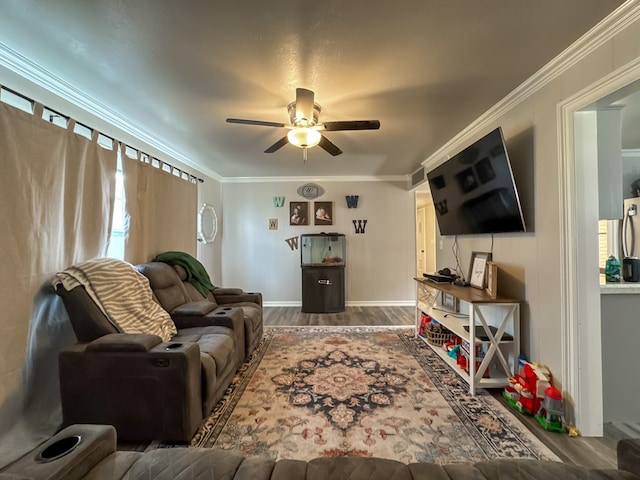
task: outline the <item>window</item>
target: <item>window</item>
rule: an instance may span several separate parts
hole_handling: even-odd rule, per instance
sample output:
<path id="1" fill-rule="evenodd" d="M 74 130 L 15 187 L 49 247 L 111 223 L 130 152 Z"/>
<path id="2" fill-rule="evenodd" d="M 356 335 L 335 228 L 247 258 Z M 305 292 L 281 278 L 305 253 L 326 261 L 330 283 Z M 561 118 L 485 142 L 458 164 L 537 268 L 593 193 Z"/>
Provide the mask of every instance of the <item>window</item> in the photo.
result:
<path id="1" fill-rule="evenodd" d="M 117 170 L 116 177 L 115 198 L 111 236 L 107 252 L 107 256 L 113 258 L 124 259 L 125 220 L 125 202 L 124 189 L 121 154 L 118 148 Z"/>

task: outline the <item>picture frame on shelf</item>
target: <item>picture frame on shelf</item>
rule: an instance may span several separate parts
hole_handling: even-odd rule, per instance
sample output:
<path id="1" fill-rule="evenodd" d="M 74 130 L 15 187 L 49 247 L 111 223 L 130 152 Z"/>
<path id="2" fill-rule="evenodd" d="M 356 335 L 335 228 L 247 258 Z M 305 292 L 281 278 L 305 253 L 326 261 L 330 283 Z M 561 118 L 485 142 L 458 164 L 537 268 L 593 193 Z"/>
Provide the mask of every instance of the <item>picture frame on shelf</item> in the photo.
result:
<path id="1" fill-rule="evenodd" d="M 476 251 L 472 252 L 469 270 L 469 285 L 472 287 L 484 290 L 486 287 L 486 270 L 487 262 L 492 260 L 492 254 L 489 252 L 479 252 Z"/>
<path id="2" fill-rule="evenodd" d="M 491 261 L 487 261 L 486 266 L 486 290 L 492 299 L 497 297 L 497 287 L 498 267 L 496 263 Z"/>
<path id="3" fill-rule="evenodd" d="M 441 306 L 446 309 L 452 312 L 459 312 L 459 307 L 458 298 L 453 295 L 449 293 L 441 292 Z"/>

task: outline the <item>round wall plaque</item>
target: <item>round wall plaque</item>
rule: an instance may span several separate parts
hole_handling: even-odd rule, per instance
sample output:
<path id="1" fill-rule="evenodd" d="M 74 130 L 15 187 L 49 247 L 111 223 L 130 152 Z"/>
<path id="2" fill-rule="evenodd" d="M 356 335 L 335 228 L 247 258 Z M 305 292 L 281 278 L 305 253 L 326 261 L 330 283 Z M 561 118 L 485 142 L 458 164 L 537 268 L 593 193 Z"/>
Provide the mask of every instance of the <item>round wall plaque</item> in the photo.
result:
<path id="1" fill-rule="evenodd" d="M 321 196 L 325 193 L 323 187 L 313 183 L 308 183 L 301 186 L 297 189 L 297 193 L 302 197 L 309 199 L 313 199 L 317 198 Z"/>

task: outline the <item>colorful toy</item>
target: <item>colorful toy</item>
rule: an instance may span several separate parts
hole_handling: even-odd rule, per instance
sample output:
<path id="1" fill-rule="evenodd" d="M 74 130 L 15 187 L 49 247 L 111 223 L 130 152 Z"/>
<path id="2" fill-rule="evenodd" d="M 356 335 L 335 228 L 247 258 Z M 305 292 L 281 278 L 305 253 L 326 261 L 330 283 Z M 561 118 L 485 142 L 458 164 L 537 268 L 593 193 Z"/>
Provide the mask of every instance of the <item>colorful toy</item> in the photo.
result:
<path id="1" fill-rule="evenodd" d="M 448 352 L 448 356 L 454 359 L 457 359 L 458 354 L 459 356 L 460 349 L 460 345 L 454 345 Z"/>
<path id="2" fill-rule="evenodd" d="M 509 383 L 503 391 L 503 397 L 517 410 L 522 413 L 534 416 L 544 429 L 549 431 L 560 432 L 566 432 L 567 428 L 564 416 L 562 394 L 557 388 L 551 385 L 552 376 L 547 367 L 541 364 L 528 362 L 521 356 L 519 360 L 519 372 L 508 379 Z M 577 436 L 577 430 L 574 426 L 570 433 Z"/>
<path id="3" fill-rule="evenodd" d="M 555 386 L 548 386 L 544 392 L 544 398 L 539 407 L 535 417 L 546 431 L 565 432 L 565 422 L 561 392 Z"/>

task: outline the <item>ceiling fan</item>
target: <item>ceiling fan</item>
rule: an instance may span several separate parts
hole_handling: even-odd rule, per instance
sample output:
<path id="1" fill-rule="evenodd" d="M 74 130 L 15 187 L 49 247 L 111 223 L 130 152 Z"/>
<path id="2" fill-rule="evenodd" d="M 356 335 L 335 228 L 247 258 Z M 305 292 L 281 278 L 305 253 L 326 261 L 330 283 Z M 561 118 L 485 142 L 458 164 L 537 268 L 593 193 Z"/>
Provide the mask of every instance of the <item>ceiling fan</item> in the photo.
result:
<path id="1" fill-rule="evenodd" d="M 290 126 L 283 123 L 232 118 L 225 119 L 229 123 L 263 126 L 289 129 L 288 134 L 266 149 L 264 153 L 274 153 L 288 143 L 303 149 L 303 157 L 306 162 L 308 148 L 318 145 L 333 156 L 340 155 L 343 151 L 325 137 L 321 132 L 326 131 L 365 130 L 380 129 L 380 122 L 376 120 L 339 121 L 318 123 L 319 115 L 321 111 L 320 105 L 314 102 L 314 91 L 302 88 L 296 88 L 296 100 L 287 106 L 290 119 Z"/>

